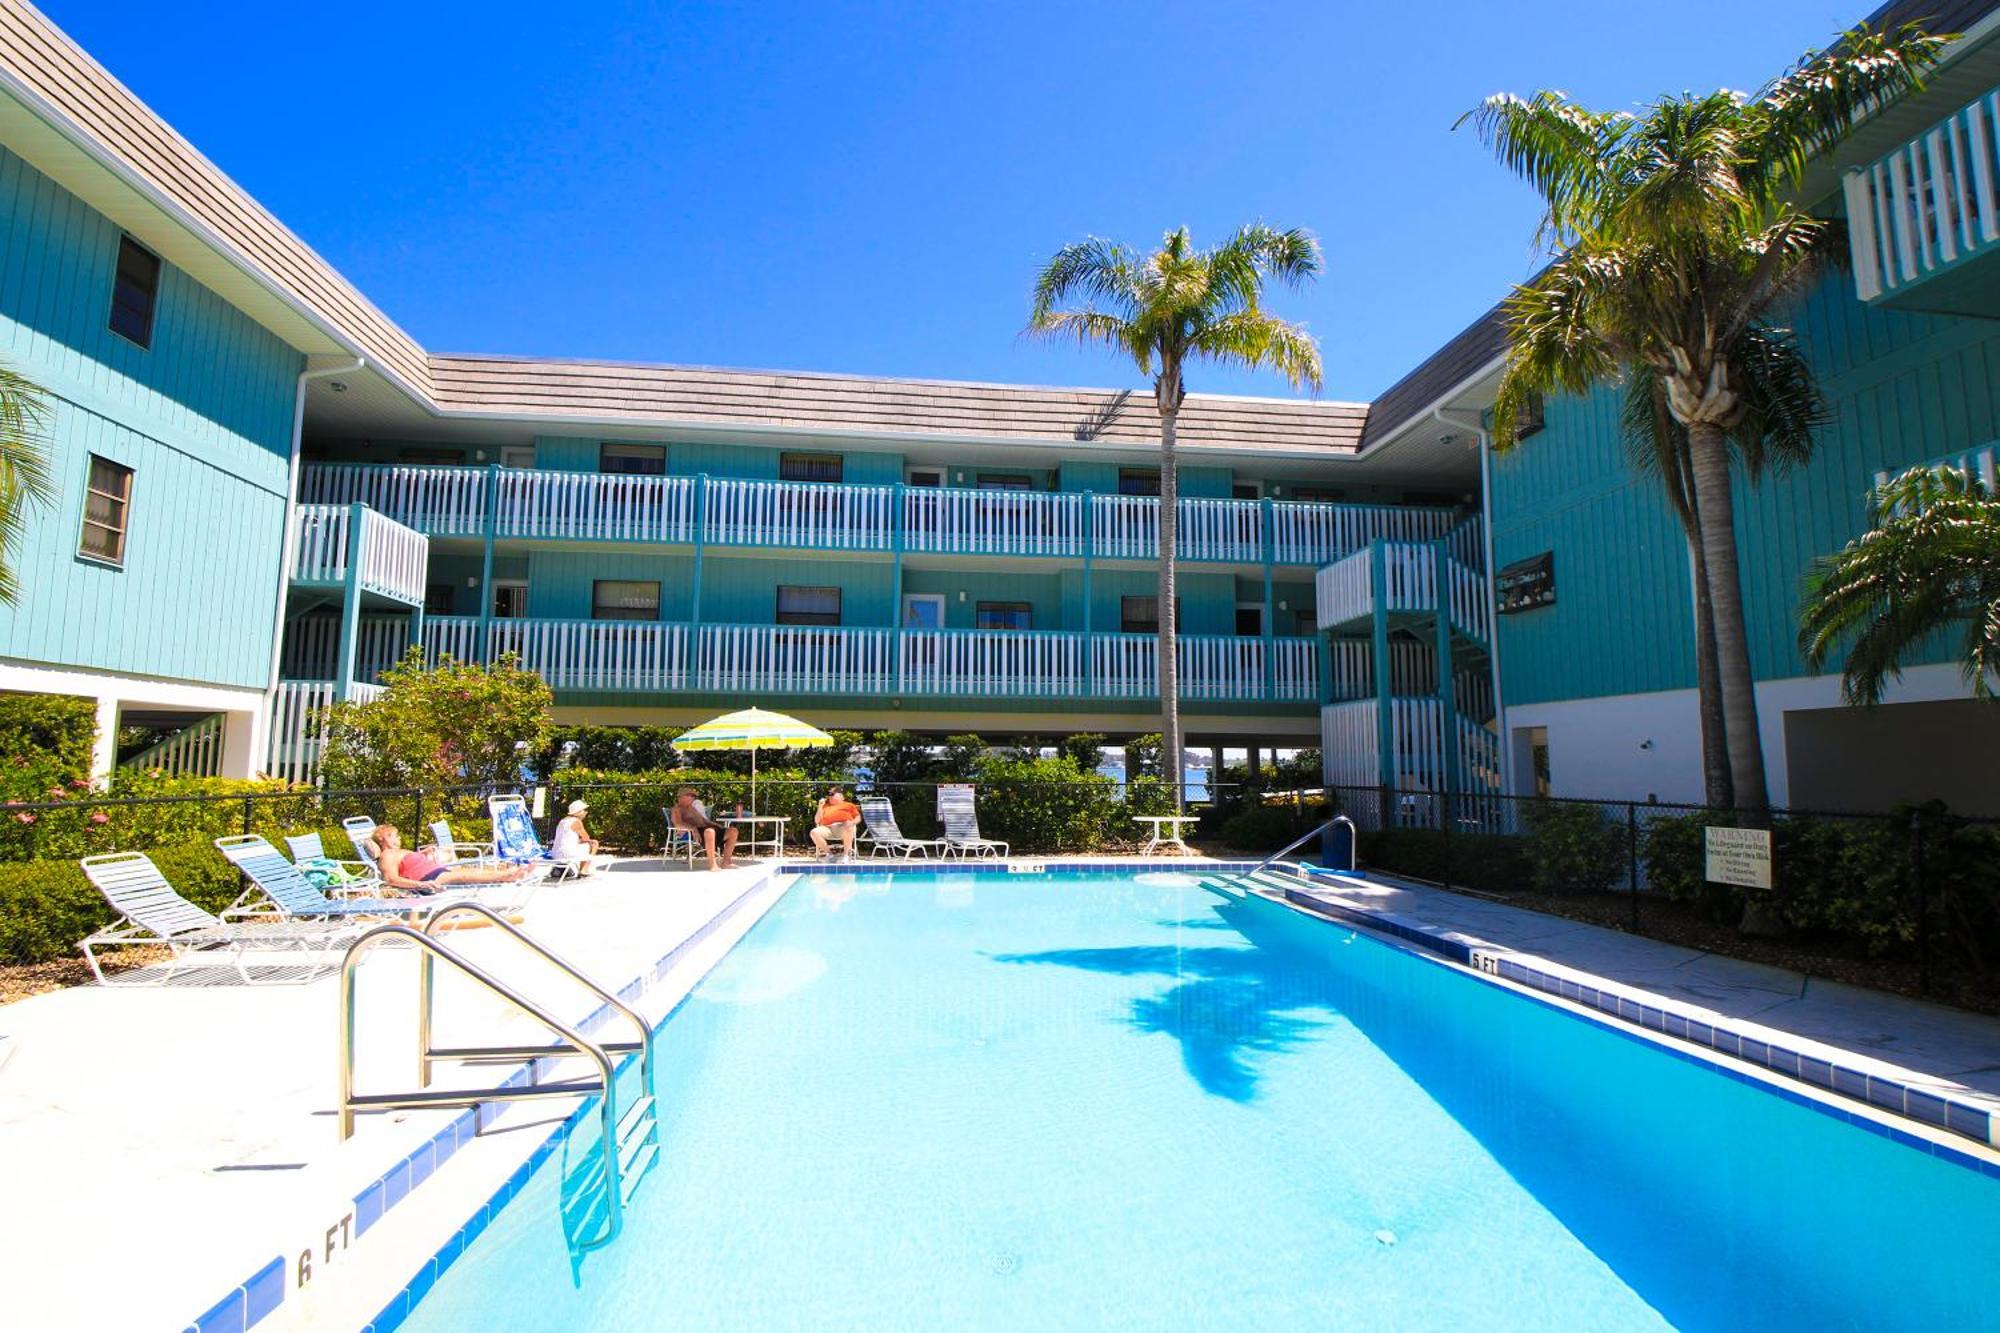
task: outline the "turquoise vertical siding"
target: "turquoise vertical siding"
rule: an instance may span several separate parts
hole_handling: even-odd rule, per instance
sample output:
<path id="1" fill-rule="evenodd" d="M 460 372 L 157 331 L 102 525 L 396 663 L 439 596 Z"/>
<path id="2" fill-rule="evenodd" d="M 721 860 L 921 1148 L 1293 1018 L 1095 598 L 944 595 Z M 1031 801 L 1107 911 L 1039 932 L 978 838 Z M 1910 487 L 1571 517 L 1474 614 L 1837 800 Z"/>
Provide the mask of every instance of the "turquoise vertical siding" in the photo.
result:
<path id="1" fill-rule="evenodd" d="M 1135 466 L 1097 460 L 1065 461 L 1060 470 L 1060 489 L 1072 492 L 1088 491 L 1103 494 L 1116 494 L 1119 490 L 1118 479 L 1121 466 Z M 1229 497 L 1235 473 L 1229 468 L 1182 464 L 1177 471 L 1181 494 L 1190 497 Z"/>
<path id="2" fill-rule="evenodd" d="M 106 327 L 121 229 L 9 152 L 0 153 L 0 361 L 43 385 L 56 400 L 51 432 L 58 499 L 53 507 L 30 511 L 28 540 L 15 554 L 23 589 L 20 605 L 0 609 L 0 655 L 65 666 L 135 673 L 254 688 L 266 684 L 276 623 L 294 397 L 301 357 L 286 344 L 170 264 L 162 264 L 151 348 L 139 348 Z M 94 452 L 135 469 L 126 558 L 119 570 L 77 556 L 88 455 Z"/>
<path id="3" fill-rule="evenodd" d="M 1869 309 L 1854 298 L 1849 277 L 1833 273 L 1787 313 L 1835 414 L 1807 466 L 1750 483 L 1738 474 L 1736 516 L 1753 670 L 1760 680 L 1807 674 L 1795 646 L 1802 579 L 1814 558 L 1834 551 L 1865 528 L 1865 498 L 1876 471 L 1897 469 L 2000 438 L 2000 323 Z M 1616 391 L 1606 391 L 1547 404 L 1547 429 L 1494 462 L 1492 506 L 1496 563 L 1502 564 L 1547 550 L 1555 552 L 1557 603 L 1499 620 L 1506 699 L 1512 704 L 1690 687 L 1694 682 L 1689 572 L 1684 539 L 1655 482 L 1631 472 L 1618 436 Z M 1948 660 L 1948 646 L 1940 644 L 1929 660 Z"/>
<path id="4" fill-rule="evenodd" d="M 893 568 L 887 561 L 720 557 L 711 554 L 704 567 L 703 618 L 708 623 L 769 624 L 775 621 L 776 590 L 779 585 L 834 586 L 842 589 L 842 625 L 886 627 L 896 624 Z"/>
<path id="5" fill-rule="evenodd" d="M 1063 592 L 1064 578 L 1058 574 L 1023 574 L 1017 571 L 967 571 L 905 568 L 904 587 L 905 594 L 943 594 L 947 629 L 975 629 L 977 604 L 982 601 L 1030 603 L 1032 630 L 1081 630 L 1081 618 L 1072 624 L 1066 620 Z"/>

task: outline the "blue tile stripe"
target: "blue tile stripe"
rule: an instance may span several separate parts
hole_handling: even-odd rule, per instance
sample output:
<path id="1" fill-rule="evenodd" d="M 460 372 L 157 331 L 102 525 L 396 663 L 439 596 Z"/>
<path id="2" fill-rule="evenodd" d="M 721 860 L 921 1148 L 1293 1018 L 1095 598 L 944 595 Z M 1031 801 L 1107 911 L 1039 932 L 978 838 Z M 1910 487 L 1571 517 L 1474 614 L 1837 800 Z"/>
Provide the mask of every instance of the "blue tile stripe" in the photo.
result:
<path id="1" fill-rule="evenodd" d="M 930 875 L 982 875 L 1008 877 L 1030 877 L 1039 871 L 1122 873 L 1168 871 L 1195 875 L 1242 872 L 1259 867 L 1260 862 L 1191 860 L 1186 858 L 1133 858 L 1094 860 L 1009 861 L 1005 859 L 909 861 L 885 858 L 853 862 L 821 863 L 808 860 L 783 863 L 774 868 L 780 874 L 857 874 L 922 873 Z"/>
<path id="2" fill-rule="evenodd" d="M 1897 1079 L 1853 1069 L 1770 1040 L 1768 1035 L 1750 1035 L 1708 1019 L 1679 1013 L 1662 997 L 1635 998 L 1629 991 L 1591 984 L 1537 968 L 1496 950 L 1477 947 L 1409 917 L 1330 901 L 1301 890 L 1286 890 L 1287 900 L 1316 914 L 1393 936 L 1457 963 L 1560 998 L 1625 1024 L 1685 1041 L 1758 1066 L 1772 1072 L 1975 1141 L 1985 1146 L 2000 1146 L 2000 1125 L 1987 1107 Z M 1930 1147 L 1930 1140 L 1909 1136 L 1910 1141 Z M 1879 1123 L 1865 1117 L 1847 1117 L 1873 1126 Z M 1806 1104 L 1824 1107 L 1817 1099 L 1805 1098 Z M 1991 1164 L 1965 1158 L 1985 1170 Z"/>
<path id="3" fill-rule="evenodd" d="M 504 1109 L 505 1103 L 483 1103 L 465 1111 L 354 1196 L 356 1239 L 365 1234 L 388 1210 L 422 1184 L 460 1148 L 471 1143 L 490 1118 Z M 287 1288 L 283 1255 L 273 1259 L 186 1327 L 189 1333 L 242 1333 L 275 1310 L 284 1301 Z M 694 949 L 735 916 L 752 895 L 772 881 L 769 872 L 748 885 L 720 911 L 614 994 L 629 1003 L 637 1000 Z M 586 1101 L 475 1216 L 479 1230 L 513 1193 L 589 1106 Z M 392 1324 L 382 1323 L 395 1301 L 369 1326 L 382 1333 L 398 1324 L 414 1303 L 408 1293 L 421 1282 L 425 1291 L 455 1256 L 449 1241 L 397 1297 L 405 1306 Z M 499 1086 L 515 1087 L 554 1068 L 558 1058 L 539 1057 L 516 1068 Z M 610 1005 L 601 1005 L 577 1026 L 586 1034 L 614 1016 Z M 471 1237 L 463 1228 L 454 1238 L 461 1250 Z M 622 1069 L 636 1054 L 619 1063 Z"/>

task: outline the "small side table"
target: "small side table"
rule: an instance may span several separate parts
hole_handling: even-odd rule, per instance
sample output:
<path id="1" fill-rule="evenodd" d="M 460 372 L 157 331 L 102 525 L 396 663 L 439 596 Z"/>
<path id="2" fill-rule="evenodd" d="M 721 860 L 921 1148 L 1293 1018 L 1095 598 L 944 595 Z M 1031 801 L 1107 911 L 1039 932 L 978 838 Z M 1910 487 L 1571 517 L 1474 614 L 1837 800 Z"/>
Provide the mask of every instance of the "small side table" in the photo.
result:
<path id="1" fill-rule="evenodd" d="M 779 857 L 783 856 L 785 828 L 788 822 L 788 817 L 740 815 L 724 816 L 719 822 L 727 826 L 742 828 L 737 849 L 747 855 L 769 855 Z"/>
<path id="2" fill-rule="evenodd" d="M 1193 854 L 1183 839 L 1182 825 L 1199 822 L 1200 816 L 1192 814 L 1153 816 L 1134 816 L 1134 822 L 1151 825 L 1148 839 L 1143 849 L 1143 853 L 1150 853 L 1162 845 L 1174 847 L 1182 854 Z M 1169 829 L 1163 833 L 1161 825 L 1171 825 Z"/>

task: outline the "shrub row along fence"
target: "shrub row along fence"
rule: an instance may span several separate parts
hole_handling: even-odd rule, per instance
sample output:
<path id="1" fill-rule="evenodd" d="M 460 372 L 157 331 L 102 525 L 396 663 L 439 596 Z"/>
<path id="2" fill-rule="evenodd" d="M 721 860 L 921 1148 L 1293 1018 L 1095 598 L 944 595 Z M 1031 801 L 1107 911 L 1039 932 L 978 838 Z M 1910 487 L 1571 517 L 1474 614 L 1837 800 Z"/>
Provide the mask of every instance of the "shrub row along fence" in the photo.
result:
<path id="1" fill-rule="evenodd" d="M 1339 787 L 1331 790 L 1333 805 L 1361 825 L 1358 852 L 1362 868 L 1487 893 L 1525 905 L 1686 946 L 2000 1012 L 2000 821 L 1960 816 L 1935 803 L 1880 814 L 1775 810 L 1757 821 L 1738 811 L 1688 804 L 1457 794 L 1375 787 Z M 1709 879 L 1709 829 L 1767 831 L 1771 887 L 1762 889 Z"/>
<path id="2" fill-rule="evenodd" d="M 486 837 L 486 798 L 494 791 L 521 791 L 518 785 L 325 791 L 266 781 L 170 779 L 148 783 L 140 796 L 108 796 L 85 788 L 39 800 L 0 804 L 0 960 L 23 963 L 70 956 L 76 941 L 110 920 L 107 907 L 76 864 L 83 857 L 115 851 L 146 851 L 185 897 L 217 911 L 240 895 L 241 878 L 212 846 L 216 837 L 257 832 L 281 847 L 284 836 L 318 831 L 331 855 L 351 855 L 341 821 L 357 814 L 400 826 L 410 841 L 429 841 L 429 823 L 447 819 L 460 839 Z M 982 831 L 1024 853 L 1096 851 L 1131 845 L 1145 835 L 1132 816 L 1170 812 L 1173 794 L 1161 779 L 1139 778 L 1122 785 L 1059 760 L 993 759 L 974 778 Z M 570 767 L 545 782 L 543 836 L 573 799 L 587 799 L 591 833 L 615 850 L 642 855 L 663 845 L 666 807 L 682 787 L 693 787 L 716 814 L 752 803 L 749 775 L 696 768 L 609 774 Z M 756 781 L 757 811 L 787 817 L 789 842 L 802 847 L 827 779 L 780 771 Z M 935 782 L 877 783 L 872 789 L 890 797 L 903 831 L 914 838 L 936 835 Z M 1203 820 L 1240 833 L 1254 850 L 1265 817 L 1241 791 L 1230 790 Z M 1274 828 L 1311 828 L 1311 810 L 1286 810 Z"/>

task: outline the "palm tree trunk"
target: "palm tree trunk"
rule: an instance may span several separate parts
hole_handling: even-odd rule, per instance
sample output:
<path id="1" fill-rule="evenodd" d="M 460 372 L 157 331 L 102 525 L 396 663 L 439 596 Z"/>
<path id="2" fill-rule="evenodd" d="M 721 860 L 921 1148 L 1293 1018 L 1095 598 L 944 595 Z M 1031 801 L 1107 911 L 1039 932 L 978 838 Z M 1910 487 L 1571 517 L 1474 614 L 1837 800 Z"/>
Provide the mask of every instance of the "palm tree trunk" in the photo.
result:
<path id="1" fill-rule="evenodd" d="M 1730 460 L 1722 428 L 1713 422 L 1699 420 L 1688 423 L 1700 544 L 1714 624 L 1714 635 L 1723 713 L 1736 807 L 1756 815 L 1768 810 L 1769 804 L 1748 646 L 1735 535 Z"/>
<path id="2" fill-rule="evenodd" d="M 1162 766 L 1173 791 L 1175 813 L 1183 811 L 1185 770 L 1178 702 L 1176 586 L 1177 576 L 1177 469 L 1176 448 L 1178 407 L 1161 410 L 1161 455 L 1158 530 L 1159 551 L 1157 672 L 1162 712 Z"/>
<path id="3" fill-rule="evenodd" d="M 1694 598 L 1698 701 L 1703 761 L 1705 803 L 1712 808 L 1726 809 L 1734 806 L 1734 790 L 1727 747 L 1727 728 L 1720 686 L 1712 601 L 1708 590 L 1706 568 L 1697 530 L 1687 534 Z"/>

